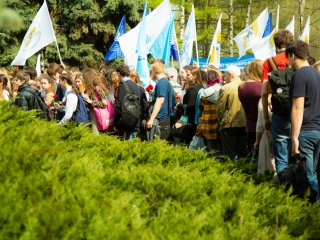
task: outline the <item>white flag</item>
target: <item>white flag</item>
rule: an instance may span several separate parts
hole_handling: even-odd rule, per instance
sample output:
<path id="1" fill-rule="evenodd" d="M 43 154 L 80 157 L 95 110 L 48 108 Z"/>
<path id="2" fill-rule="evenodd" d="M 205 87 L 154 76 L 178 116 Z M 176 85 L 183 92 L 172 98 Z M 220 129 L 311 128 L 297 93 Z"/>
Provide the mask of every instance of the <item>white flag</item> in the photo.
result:
<path id="1" fill-rule="evenodd" d="M 310 34 L 310 17 L 309 15 L 304 29 L 299 39 L 307 43 L 308 44 L 309 44 Z"/>
<path id="2" fill-rule="evenodd" d="M 208 60 L 210 57 L 210 63 L 213 63 L 218 69 L 220 65 L 220 60 L 221 42 L 221 23 L 222 13 L 219 18 L 215 32 L 213 36 L 213 38 L 209 53 Z"/>
<path id="3" fill-rule="evenodd" d="M 169 21 L 171 17 L 171 8 L 169 0 L 164 0 L 159 6 L 146 16 L 145 23 L 146 32 L 147 44 L 146 48 L 149 50 L 162 32 L 166 25 Z M 131 30 L 118 38 L 119 43 L 124 56 L 125 63 L 130 66 L 135 68 L 137 64 L 138 56 L 136 51 L 140 29 L 141 23 L 139 23 L 136 27 Z"/>
<path id="4" fill-rule="evenodd" d="M 44 47 L 53 42 L 57 40 L 56 39 L 53 28 L 49 13 L 46 2 L 45 0 L 42 6 L 36 15 L 25 36 L 19 51 L 17 55 L 11 64 L 12 65 L 25 65 L 26 60 L 37 52 Z"/>
<path id="5" fill-rule="evenodd" d="M 42 75 L 41 74 L 41 54 L 38 54 L 36 66 L 37 77 L 38 76 Z"/>
<path id="6" fill-rule="evenodd" d="M 186 27 L 183 42 L 180 57 L 180 66 L 181 68 L 185 66 L 185 65 L 189 65 L 191 63 L 193 46 L 193 42 L 196 41 L 196 29 L 195 16 L 194 7 L 192 4 L 192 10 L 189 17 Z"/>
<path id="7" fill-rule="evenodd" d="M 253 53 L 256 59 L 262 60 L 263 61 L 276 55 L 276 48 L 274 42 L 274 36 L 277 31 L 278 31 L 279 21 L 280 6 L 278 4 L 277 13 L 276 26 L 270 34 L 257 42 L 252 48 Z"/>
<path id="8" fill-rule="evenodd" d="M 290 31 L 294 36 L 295 19 L 293 15 L 291 22 L 287 25 L 288 26 L 284 29 Z"/>
<path id="9" fill-rule="evenodd" d="M 262 37 L 266 26 L 268 21 L 268 9 L 266 8 L 251 25 L 246 28 L 239 33 L 234 39 L 237 44 L 239 51 L 239 57 L 241 57 L 245 55 L 246 51 L 250 49 L 256 44 L 257 40 L 260 40 Z"/>

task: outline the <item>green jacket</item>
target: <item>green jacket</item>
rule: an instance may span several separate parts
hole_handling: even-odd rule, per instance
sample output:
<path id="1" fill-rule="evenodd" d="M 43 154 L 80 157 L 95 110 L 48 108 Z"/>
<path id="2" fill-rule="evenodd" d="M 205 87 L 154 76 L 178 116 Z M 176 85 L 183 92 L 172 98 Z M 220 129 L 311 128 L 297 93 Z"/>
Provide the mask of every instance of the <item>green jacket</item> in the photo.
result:
<path id="1" fill-rule="evenodd" d="M 245 113 L 242 106 L 238 96 L 238 88 L 241 82 L 240 78 L 233 78 L 230 83 L 223 86 L 220 90 L 217 103 L 217 116 L 220 128 L 220 130 L 227 128 L 236 127 L 246 127 Z"/>

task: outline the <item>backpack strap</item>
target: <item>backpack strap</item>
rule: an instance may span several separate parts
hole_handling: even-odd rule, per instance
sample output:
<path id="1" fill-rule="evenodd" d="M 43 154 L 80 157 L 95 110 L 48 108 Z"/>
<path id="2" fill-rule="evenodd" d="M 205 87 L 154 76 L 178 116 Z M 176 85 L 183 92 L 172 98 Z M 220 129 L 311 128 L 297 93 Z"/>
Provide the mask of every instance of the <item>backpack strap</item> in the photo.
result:
<path id="1" fill-rule="evenodd" d="M 274 71 L 275 71 L 279 68 L 278 65 L 277 65 L 275 60 L 273 56 L 272 58 L 269 58 L 267 59 L 270 66 L 273 72 Z"/>
<path id="2" fill-rule="evenodd" d="M 125 83 L 127 82 L 123 82 L 123 85 L 126 93 L 132 94 L 132 92 L 128 86 L 129 85 Z M 127 81 L 128 81 L 128 80 L 127 79 Z"/>

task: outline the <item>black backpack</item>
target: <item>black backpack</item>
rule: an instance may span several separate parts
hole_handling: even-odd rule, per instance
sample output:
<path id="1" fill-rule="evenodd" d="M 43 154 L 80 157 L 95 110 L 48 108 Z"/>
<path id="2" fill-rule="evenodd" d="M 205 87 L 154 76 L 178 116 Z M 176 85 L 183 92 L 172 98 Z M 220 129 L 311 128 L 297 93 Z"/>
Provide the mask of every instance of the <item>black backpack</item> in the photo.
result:
<path id="1" fill-rule="evenodd" d="M 121 124 L 126 126 L 127 127 L 133 128 L 137 126 L 139 119 L 140 121 L 141 113 L 140 96 L 138 96 L 129 89 L 128 85 L 125 81 L 123 84 L 125 93 L 124 97 L 122 101 L 121 110 L 121 118 L 120 122 Z M 138 88 L 139 92 L 140 94 L 140 88 L 139 90 Z"/>
<path id="2" fill-rule="evenodd" d="M 37 112 L 36 116 L 40 118 L 50 120 L 49 117 L 49 110 L 47 105 L 44 101 L 42 97 L 41 97 L 39 92 L 35 92 L 27 90 L 26 91 L 30 93 L 34 96 L 34 106 L 33 104 L 32 109 L 36 110 Z"/>
<path id="3" fill-rule="evenodd" d="M 268 76 L 269 82 L 272 92 L 271 103 L 272 101 L 272 110 L 275 114 L 286 117 L 289 117 L 291 112 L 290 88 L 291 83 L 291 79 L 294 72 L 291 68 L 287 66 L 285 69 L 280 69 L 277 65 L 274 58 L 273 57 L 268 59 L 269 64 L 271 67 L 272 71 L 270 72 Z"/>

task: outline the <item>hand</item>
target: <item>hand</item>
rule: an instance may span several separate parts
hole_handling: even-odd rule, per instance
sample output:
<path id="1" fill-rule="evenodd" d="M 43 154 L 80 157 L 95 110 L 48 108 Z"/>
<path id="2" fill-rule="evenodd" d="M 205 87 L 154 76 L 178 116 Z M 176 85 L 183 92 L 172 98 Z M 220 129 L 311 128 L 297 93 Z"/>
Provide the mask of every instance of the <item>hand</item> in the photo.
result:
<path id="1" fill-rule="evenodd" d="M 150 119 L 147 123 L 147 128 L 150 129 L 152 128 L 153 124 L 154 121 Z"/>
<path id="2" fill-rule="evenodd" d="M 299 140 L 296 138 L 292 138 L 292 156 L 296 156 L 300 154 L 299 149 Z"/>
<path id="3" fill-rule="evenodd" d="M 266 118 L 264 119 L 265 123 L 265 130 L 269 132 L 270 132 L 271 128 L 271 120 L 270 122 L 269 118 Z"/>
<path id="4" fill-rule="evenodd" d="M 257 142 L 255 142 L 253 148 L 256 150 L 260 149 L 259 148 L 259 143 Z"/>

